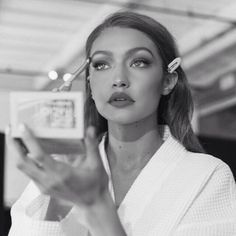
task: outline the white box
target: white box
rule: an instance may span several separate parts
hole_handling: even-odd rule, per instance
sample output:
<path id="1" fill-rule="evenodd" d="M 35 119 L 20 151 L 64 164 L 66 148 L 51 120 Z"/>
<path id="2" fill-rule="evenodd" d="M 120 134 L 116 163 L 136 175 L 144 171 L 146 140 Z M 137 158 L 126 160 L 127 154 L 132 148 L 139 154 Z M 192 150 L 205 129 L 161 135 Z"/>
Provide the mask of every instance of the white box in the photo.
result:
<path id="1" fill-rule="evenodd" d="M 84 136 L 84 101 L 83 92 L 41 92 L 10 92 L 10 121 L 12 136 L 15 137 L 20 138 L 19 125 L 23 123 L 29 127 L 38 138 L 69 139 L 82 139 Z"/>

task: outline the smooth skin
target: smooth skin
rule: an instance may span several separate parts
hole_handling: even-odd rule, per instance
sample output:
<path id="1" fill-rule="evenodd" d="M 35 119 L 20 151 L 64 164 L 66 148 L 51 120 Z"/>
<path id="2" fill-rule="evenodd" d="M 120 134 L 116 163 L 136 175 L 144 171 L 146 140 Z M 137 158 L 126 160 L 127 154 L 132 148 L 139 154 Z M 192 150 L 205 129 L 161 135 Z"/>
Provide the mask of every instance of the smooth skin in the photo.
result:
<path id="1" fill-rule="evenodd" d="M 48 211 L 46 220 L 58 220 L 57 216 L 64 217 L 73 205 L 78 206 L 84 213 L 84 218 L 80 219 L 88 228 L 91 234 L 95 236 L 122 236 L 126 235 L 117 214 L 117 208 L 122 202 L 133 183 L 143 168 L 162 143 L 157 127 L 157 112 L 160 96 L 168 94 L 177 82 L 177 73 L 168 74 L 162 70 L 162 61 L 153 42 L 143 33 L 133 29 L 114 27 L 105 30 L 95 41 L 91 50 L 90 83 L 93 98 L 100 114 L 108 120 L 108 142 L 106 150 L 110 167 L 115 194 L 115 204 L 112 199 L 108 189 L 108 177 L 102 163 L 98 148 L 98 141 L 96 137 L 94 127 L 88 127 L 85 139 L 86 157 L 76 166 L 54 160 L 43 150 L 33 132 L 26 127 L 22 125 L 22 139 L 30 151 L 30 157 L 26 155 L 18 143 L 8 135 L 8 142 L 15 151 L 18 157 L 18 167 L 36 182 L 43 193 L 50 195 L 52 199 Z M 122 92 L 128 95 L 134 101 L 130 104 L 119 108 L 109 104 L 109 99 L 114 92 Z M 38 161 L 40 165 L 35 164 Z"/>
<path id="2" fill-rule="evenodd" d="M 94 43 L 91 51 L 92 65 L 90 71 L 90 84 L 93 98 L 98 110 L 108 121 L 109 132 L 108 133 L 108 144 L 107 151 L 115 194 L 116 205 L 119 206 L 134 181 L 148 161 L 160 146 L 162 142 L 157 126 L 157 110 L 161 94 L 168 94 L 177 82 L 177 78 L 176 74 L 166 74 L 163 81 L 164 73 L 162 67 L 162 61 L 154 44 L 146 35 L 137 30 L 124 28 L 115 27 L 106 30 L 100 35 Z M 130 96 L 134 101 L 132 105 L 122 108 L 117 108 L 109 104 L 109 99 L 113 92 L 124 92 Z"/>

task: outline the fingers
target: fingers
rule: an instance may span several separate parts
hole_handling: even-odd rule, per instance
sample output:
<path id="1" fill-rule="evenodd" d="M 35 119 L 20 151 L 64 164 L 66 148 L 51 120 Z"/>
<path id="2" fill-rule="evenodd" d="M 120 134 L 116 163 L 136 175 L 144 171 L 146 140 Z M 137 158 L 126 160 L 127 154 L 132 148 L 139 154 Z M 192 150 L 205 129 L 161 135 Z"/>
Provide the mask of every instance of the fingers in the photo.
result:
<path id="1" fill-rule="evenodd" d="M 42 174 L 41 170 L 40 165 L 35 162 L 35 160 L 31 159 L 22 147 L 22 145 L 19 141 L 12 138 L 11 135 L 11 131 L 10 127 L 7 127 L 5 133 L 6 133 L 6 137 L 7 145 L 12 149 L 10 150 L 14 151 L 14 155 L 16 155 L 17 161 L 17 167 L 21 170 L 32 179 L 36 182 L 38 182 L 39 181 L 37 180 L 42 178 Z"/>
<path id="2" fill-rule="evenodd" d="M 44 156 L 44 152 L 41 147 L 37 140 L 33 134 L 33 132 L 24 125 L 22 124 L 20 127 L 21 134 L 21 138 L 23 142 L 26 146 L 30 153 L 32 158 L 34 158 L 40 161 L 43 160 Z"/>
<path id="3" fill-rule="evenodd" d="M 85 143 L 87 154 L 93 154 L 98 151 L 98 141 L 96 135 L 96 131 L 94 127 L 92 126 L 91 126 L 87 128 L 86 132 Z"/>
<path id="4" fill-rule="evenodd" d="M 37 183 L 41 183 L 45 176 L 43 170 L 44 172 L 43 166 L 38 163 L 33 159 L 25 157 L 24 161 L 22 161 L 17 163 L 17 167 L 22 171 L 29 177 L 35 181 Z"/>
<path id="5" fill-rule="evenodd" d="M 90 164 L 95 163 L 97 164 L 98 161 L 102 161 L 98 159 L 100 156 L 98 148 L 98 140 L 96 136 L 96 132 L 94 127 L 91 126 L 87 128 L 85 140 L 86 153 L 87 155 L 86 159 L 90 161 Z"/>
<path id="6" fill-rule="evenodd" d="M 27 153 L 27 151 L 22 146 L 18 140 L 12 138 L 11 135 L 11 131 L 10 127 L 7 127 L 5 132 L 6 136 L 6 142 L 7 146 L 9 149 L 9 150 L 13 151 L 13 154 L 19 158 L 17 159 L 21 161 L 20 162 L 24 160 L 25 160 Z"/>
<path id="7" fill-rule="evenodd" d="M 15 156 L 17 160 L 17 168 L 19 169 L 36 183 L 39 188 L 41 192 L 46 194 L 52 191 L 61 182 L 63 177 L 68 171 L 68 166 L 65 164 L 54 160 L 47 155 L 43 155 L 43 160 L 40 160 L 34 157 L 31 153 L 27 153 L 22 149 L 22 145 L 18 141 L 11 137 L 11 131 L 10 127 L 6 127 L 6 139 L 8 147 L 13 151 Z M 22 136 L 23 140 L 30 149 L 36 151 L 38 155 L 43 152 L 39 146 L 38 146 L 33 134 L 31 134 L 29 130 L 24 130 Z"/>
<path id="8" fill-rule="evenodd" d="M 8 126 L 5 131 L 6 135 L 6 140 L 7 144 L 10 149 L 9 150 L 13 151 L 15 156 L 18 158 L 17 163 L 17 167 L 23 171 L 28 175 L 30 174 L 27 171 L 29 167 L 33 170 L 31 171 L 42 169 L 42 165 L 41 161 L 45 158 L 42 157 L 45 155 L 41 154 L 44 152 L 37 145 L 37 143 L 33 143 L 33 141 L 32 140 L 28 141 L 28 139 L 32 138 L 30 134 L 26 134 L 22 135 L 22 139 L 20 138 L 12 138 L 11 135 L 11 130 L 10 126 Z M 34 152 L 29 152 L 28 150 L 36 150 L 37 154 L 32 153 Z"/>

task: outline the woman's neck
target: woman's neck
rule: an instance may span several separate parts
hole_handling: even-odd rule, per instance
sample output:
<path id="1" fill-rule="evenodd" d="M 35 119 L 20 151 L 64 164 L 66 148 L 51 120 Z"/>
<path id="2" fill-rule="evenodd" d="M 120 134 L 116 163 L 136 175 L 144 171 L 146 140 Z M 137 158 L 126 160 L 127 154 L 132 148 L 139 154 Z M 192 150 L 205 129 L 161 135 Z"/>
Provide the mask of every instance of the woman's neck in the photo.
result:
<path id="1" fill-rule="evenodd" d="M 156 122 L 147 122 L 143 121 L 127 125 L 119 125 L 111 123 L 108 123 L 108 135 L 107 152 L 109 161 L 111 168 L 118 168 L 124 171 L 128 171 L 134 169 L 141 169 L 148 161 L 162 144 L 162 140 L 160 136 Z"/>

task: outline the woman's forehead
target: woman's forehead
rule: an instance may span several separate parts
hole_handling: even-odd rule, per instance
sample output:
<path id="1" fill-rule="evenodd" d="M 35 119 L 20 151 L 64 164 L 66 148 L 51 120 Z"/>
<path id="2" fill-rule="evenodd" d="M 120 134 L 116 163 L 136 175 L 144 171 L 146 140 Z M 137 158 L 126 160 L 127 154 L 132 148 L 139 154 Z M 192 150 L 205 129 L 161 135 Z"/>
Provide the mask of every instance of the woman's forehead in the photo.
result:
<path id="1" fill-rule="evenodd" d="M 95 40 L 92 46 L 91 50 L 91 54 L 98 50 L 104 50 L 102 51 L 109 50 L 107 51 L 123 50 L 129 50 L 132 48 L 144 47 L 150 50 L 151 51 L 156 51 L 157 54 L 157 49 L 153 41 L 144 33 L 138 30 L 130 28 L 112 27 L 105 29 Z"/>

